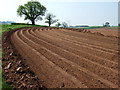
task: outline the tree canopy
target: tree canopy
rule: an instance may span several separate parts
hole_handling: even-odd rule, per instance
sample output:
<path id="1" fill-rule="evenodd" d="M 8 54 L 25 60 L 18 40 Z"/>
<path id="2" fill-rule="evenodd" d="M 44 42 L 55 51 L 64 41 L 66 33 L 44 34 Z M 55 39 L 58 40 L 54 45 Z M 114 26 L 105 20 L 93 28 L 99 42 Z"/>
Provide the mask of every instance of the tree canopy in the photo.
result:
<path id="1" fill-rule="evenodd" d="M 47 21 L 44 22 L 49 24 L 50 27 L 51 25 L 52 24 L 53 24 L 57 22 L 59 20 L 57 19 L 53 19 L 57 16 L 52 15 L 54 14 L 48 13 L 45 18 Z"/>
<path id="2" fill-rule="evenodd" d="M 60 27 L 61 23 L 59 22 L 55 25 L 58 27 Z"/>
<path id="3" fill-rule="evenodd" d="M 65 22 L 63 22 L 62 25 L 64 28 L 68 27 L 68 24 Z"/>
<path id="4" fill-rule="evenodd" d="M 109 22 L 106 22 L 105 25 L 103 24 L 104 27 L 110 27 L 109 23 L 110 24 Z"/>
<path id="5" fill-rule="evenodd" d="M 25 18 L 23 19 L 28 20 L 30 20 L 31 21 L 33 25 L 35 25 L 35 21 L 40 20 L 42 20 L 42 17 L 40 16 L 44 16 L 46 11 L 46 7 L 43 6 L 43 4 L 42 6 L 40 2 L 36 1 L 35 1 L 31 0 L 33 1 L 28 1 L 26 4 L 22 5 L 21 4 L 17 10 L 17 14 L 21 16 L 23 16 L 24 14 Z"/>

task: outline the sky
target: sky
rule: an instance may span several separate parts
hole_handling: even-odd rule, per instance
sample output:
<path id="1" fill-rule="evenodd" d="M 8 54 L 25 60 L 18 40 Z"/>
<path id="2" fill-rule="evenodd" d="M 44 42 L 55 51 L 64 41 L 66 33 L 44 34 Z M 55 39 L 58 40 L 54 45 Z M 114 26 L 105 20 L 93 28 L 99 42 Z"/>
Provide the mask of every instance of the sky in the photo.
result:
<path id="1" fill-rule="evenodd" d="M 47 8 L 47 13 L 51 13 L 56 16 L 56 19 L 59 19 L 59 23 L 64 22 L 68 23 L 68 25 L 73 25 L 71 26 L 80 25 L 88 25 L 93 26 L 98 25 L 102 25 L 106 22 L 110 22 L 110 25 L 115 26 L 118 24 L 118 0 L 83 0 L 85 1 L 81 0 L 36 0 L 38 1 Z M 18 16 L 16 11 L 19 6 L 19 5 L 23 5 L 29 1 L 31 0 L 0 0 L 0 21 L 16 21 L 14 22 L 23 23 L 21 22 L 28 23 L 26 22 L 32 23 L 28 20 L 24 20 L 24 17 L 22 17 Z M 45 22 L 45 16 L 44 16 L 42 21 L 38 20 L 36 23 L 37 24 L 48 25 Z"/>

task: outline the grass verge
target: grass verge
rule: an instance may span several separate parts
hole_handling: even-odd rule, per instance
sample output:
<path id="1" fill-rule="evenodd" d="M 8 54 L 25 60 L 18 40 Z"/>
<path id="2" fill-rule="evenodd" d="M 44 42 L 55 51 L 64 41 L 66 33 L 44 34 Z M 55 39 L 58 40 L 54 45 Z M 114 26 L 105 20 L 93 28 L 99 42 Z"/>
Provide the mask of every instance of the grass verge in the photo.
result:
<path id="1" fill-rule="evenodd" d="M 46 26 L 38 25 L 13 25 L 3 24 L 5 25 L 1 25 L 0 32 L 0 34 L 1 36 L 3 32 L 7 31 L 18 28 L 29 27 L 44 27 Z"/>

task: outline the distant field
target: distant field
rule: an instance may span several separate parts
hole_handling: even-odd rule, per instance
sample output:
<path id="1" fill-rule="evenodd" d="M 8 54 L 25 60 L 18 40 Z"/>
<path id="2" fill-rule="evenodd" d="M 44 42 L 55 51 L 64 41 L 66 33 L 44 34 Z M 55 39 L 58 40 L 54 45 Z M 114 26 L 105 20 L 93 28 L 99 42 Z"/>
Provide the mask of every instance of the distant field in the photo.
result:
<path id="1" fill-rule="evenodd" d="M 105 28 L 102 26 L 91 26 L 87 27 L 80 27 L 86 29 L 90 29 L 101 28 Z M 106 28 L 116 28 L 120 27 L 120 26 L 113 26 L 109 27 Z"/>
<path id="2" fill-rule="evenodd" d="M 107 28 L 99 28 L 91 29 L 87 29 L 88 32 L 91 31 L 89 32 L 93 33 L 101 34 L 105 36 L 110 36 L 119 37 L 118 34 L 118 28 L 116 27 L 109 27 Z"/>

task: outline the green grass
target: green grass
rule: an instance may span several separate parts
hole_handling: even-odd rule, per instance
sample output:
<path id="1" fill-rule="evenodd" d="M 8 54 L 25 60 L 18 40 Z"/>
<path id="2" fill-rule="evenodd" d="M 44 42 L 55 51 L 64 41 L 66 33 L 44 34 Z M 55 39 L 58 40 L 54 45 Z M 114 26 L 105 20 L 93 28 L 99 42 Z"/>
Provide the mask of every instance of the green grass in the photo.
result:
<path id="1" fill-rule="evenodd" d="M 0 90 L 2 89 L 5 90 L 12 90 L 12 86 L 10 84 L 6 83 L 6 80 L 4 76 L 2 76 L 2 72 L 3 73 L 1 69 L 0 71 Z"/>
<path id="2" fill-rule="evenodd" d="M 1 26 L 0 24 L 1 28 L 0 33 L 1 34 L 6 31 L 7 31 L 18 28 L 29 27 L 42 27 L 42 25 L 10 25 L 6 24 Z M 43 27 L 44 27 L 44 26 L 43 25 Z"/>
<path id="3" fill-rule="evenodd" d="M 12 88 L 13 88 L 10 84 L 6 83 L 6 80 L 4 76 L 2 76 L 2 79 L 0 79 L 2 82 L 0 82 L 1 86 L 2 84 L 2 89 L 4 90 L 8 89 L 6 90 L 12 90 Z M 1 70 L 1 72 L 2 72 L 2 71 Z M 1 87 L 0 86 L 0 88 L 1 88 Z"/>
<path id="4" fill-rule="evenodd" d="M 1 59 L 4 53 L 0 50 L 0 57 Z"/>
<path id="5" fill-rule="evenodd" d="M 2 89 L 2 84 L 5 82 L 2 82 L 2 78 L 3 80 L 2 75 L 2 69 L 0 68 L 0 90 Z M 0 58 L 1 58 L 3 57 L 2 56 L 2 51 L 0 47 Z M 2 66 L 2 64 L 1 59 L 0 60 L 0 66 Z M 5 78 L 4 77 L 4 79 L 5 79 Z M 4 84 L 4 86 L 5 86 L 5 85 Z"/>
<path id="6" fill-rule="evenodd" d="M 120 27 L 120 26 L 110 26 L 113 27 Z"/>

